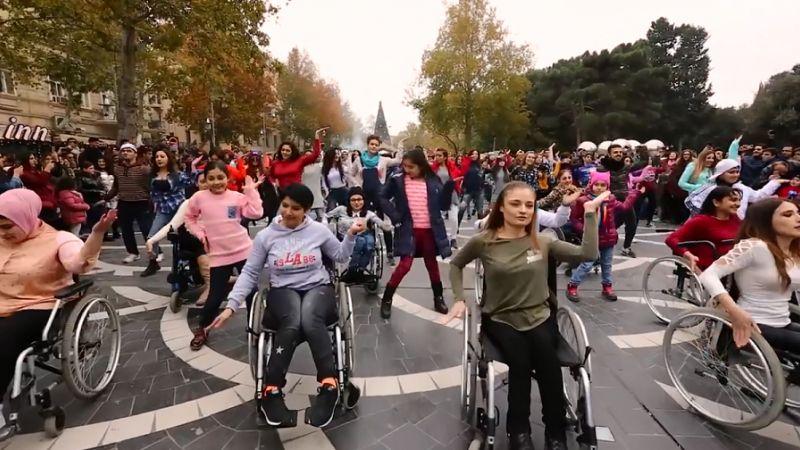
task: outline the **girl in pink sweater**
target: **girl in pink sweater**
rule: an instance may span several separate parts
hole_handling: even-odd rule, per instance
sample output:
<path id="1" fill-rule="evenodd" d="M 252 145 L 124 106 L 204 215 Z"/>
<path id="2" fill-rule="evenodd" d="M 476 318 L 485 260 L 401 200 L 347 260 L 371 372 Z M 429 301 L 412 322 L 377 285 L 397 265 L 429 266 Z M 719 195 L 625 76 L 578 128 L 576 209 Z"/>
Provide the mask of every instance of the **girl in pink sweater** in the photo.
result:
<path id="1" fill-rule="evenodd" d="M 192 350 L 199 350 L 205 343 L 208 337 L 206 329 L 212 322 L 221 304 L 228 292 L 228 281 L 235 267 L 240 273 L 253 245 L 246 228 L 241 226 L 242 217 L 255 220 L 263 215 L 262 203 L 257 189 L 264 179 L 255 181 L 250 177 L 246 177 L 243 193 L 228 190 L 227 166 L 222 161 L 213 161 L 206 165 L 204 172 L 208 189 L 197 193 L 190 198 L 185 218 L 185 224 L 188 230 L 202 242 L 210 260 L 210 287 L 208 297 L 201 314 L 199 327 L 195 331 L 191 344 Z M 252 294 L 246 299 L 249 306 Z"/>
<path id="2" fill-rule="evenodd" d="M 56 191 L 57 203 L 60 210 L 61 219 L 67 230 L 76 236 L 80 235 L 81 226 L 87 220 L 87 211 L 91 208 L 84 200 L 82 195 L 76 190 L 76 186 L 74 178 L 66 176 L 59 179 L 56 184 Z"/>

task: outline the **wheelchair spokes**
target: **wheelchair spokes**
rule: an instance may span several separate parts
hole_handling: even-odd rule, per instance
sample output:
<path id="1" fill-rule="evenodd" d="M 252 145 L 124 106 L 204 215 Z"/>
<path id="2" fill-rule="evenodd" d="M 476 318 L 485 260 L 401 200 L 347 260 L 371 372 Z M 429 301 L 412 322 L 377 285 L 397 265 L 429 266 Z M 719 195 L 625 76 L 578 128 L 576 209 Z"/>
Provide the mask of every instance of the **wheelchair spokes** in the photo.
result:
<path id="1" fill-rule="evenodd" d="M 672 382 L 686 402 L 695 410 L 716 423 L 741 429 L 752 430 L 764 427 L 776 419 L 781 412 L 785 395 L 784 377 L 776 377 L 772 374 L 782 374 L 780 365 L 773 351 L 759 334 L 755 334 L 744 348 L 736 348 L 732 341 L 732 333 L 729 322 L 715 309 L 699 308 L 675 317 L 665 333 L 664 342 L 665 363 Z"/>
<path id="2" fill-rule="evenodd" d="M 68 317 L 62 344 L 62 369 L 66 380 L 74 389 L 76 396 L 87 399 L 93 398 L 101 393 L 110 382 L 116 369 L 121 347 L 119 331 L 119 319 L 113 307 L 107 299 L 100 297 L 82 299 Z"/>
<path id="3" fill-rule="evenodd" d="M 705 306 L 707 300 L 707 296 L 697 276 L 691 269 L 683 258 L 675 256 L 667 256 L 652 261 L 645 270 L 642 285 L 642 293 L 644 301 L 660 321 L 667 324 L 676 316 L 685 310 Z"/>

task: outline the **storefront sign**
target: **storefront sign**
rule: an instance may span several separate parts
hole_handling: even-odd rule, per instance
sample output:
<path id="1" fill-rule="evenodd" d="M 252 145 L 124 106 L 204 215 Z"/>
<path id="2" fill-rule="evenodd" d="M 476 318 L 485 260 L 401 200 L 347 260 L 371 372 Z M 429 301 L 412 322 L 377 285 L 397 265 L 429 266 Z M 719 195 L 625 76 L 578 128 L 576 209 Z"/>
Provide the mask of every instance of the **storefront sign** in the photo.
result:
<path id="1" fill-rule="evenodd" d="M 49 140 L 49 129 L 44 127 L 36 126 L 34 127 L 19 123 L 17 118 L 13 116 L 9 118 L 9 122 L 2 136 L 4 139 L 13 140 L 20 140 L 44 142 Z"/>

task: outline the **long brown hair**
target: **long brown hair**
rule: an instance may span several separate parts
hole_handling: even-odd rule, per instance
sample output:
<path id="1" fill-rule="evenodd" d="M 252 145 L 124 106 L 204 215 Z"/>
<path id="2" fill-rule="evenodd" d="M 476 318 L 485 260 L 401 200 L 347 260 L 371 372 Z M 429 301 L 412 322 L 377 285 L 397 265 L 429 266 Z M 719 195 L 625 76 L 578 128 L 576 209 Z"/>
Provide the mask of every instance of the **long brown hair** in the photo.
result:
<path id="1" fill-rule="evenodd" d="M 486 231 L 495 237 L 499 229 L 503 227 L 505 223 L 503 213 L 499 210 L 504 204 L 505 198 L 508 193 L 514 190 L 521 189 L 526 189 L 533 193 L 534 197 L 534 204 L 536 199 L 536 194 L 534 189 L 526 183 L 521 181 L 513 181 L 506 184 L 501 191 L 488 216 L 486 222 Z M 531 222 L 525 227 L 525 231 L 529 234 L 531 243 L 531 248 L 537 252 L 540 248 L 535 225 L 537 221 L 536 211 L 534 211 Z"/>
<path id="2" fill-rule="evenodd" d="M 689 180 L 691 183 L 695 183 L 703 170 L 705 169 L 705 160 L 708 155 L 714 153 L 714 148 L 710 146 L 706 146 L 697 156 L 694 161 L 694 165 L 693 172 Z"/>
<path id="3" fill-rule="evenodd" d="M 784 199 L 769 198 L 754 203 L 748 207 L 746 216 L 740 228 L 738 240 L 754 238 L 765 242 L 774 259 L 783 287 L 788 288 L 791 282 L 787 269 L 786 258 L 800 258 L 800 239 L 796 239 L 791 242 L 789 254 L 785 254 L 778 246 L 775 232 L 772 223 L 774 213 L 783 202 L 794 203 Z"/>

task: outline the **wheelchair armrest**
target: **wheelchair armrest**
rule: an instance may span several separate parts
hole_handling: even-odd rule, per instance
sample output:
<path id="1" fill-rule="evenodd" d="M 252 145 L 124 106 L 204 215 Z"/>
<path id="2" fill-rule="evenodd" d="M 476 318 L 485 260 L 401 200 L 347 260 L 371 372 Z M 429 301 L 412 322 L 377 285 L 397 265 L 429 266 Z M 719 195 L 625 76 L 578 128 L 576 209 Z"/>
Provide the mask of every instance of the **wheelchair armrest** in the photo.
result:
<path id="1" fill-rule="evenodd" d="M 560 332 L 557 334 L 556 352 L 557 358 L 561 366 L 572 368 L 581 366 L 583 363 L 582 357 L 585 355 L 578 355 L 577 353 L 566 340 Z"/>
<path id="2" fill-rule="evenodd" d="M 792 303 L 789 303 L 789 308 L 790 314 L 792 314 L 800 316 L 800 306 L 796 305 Z"/>
<path id="3" fill-rule="evenodd" d="M 88 280 L 81 280 L 76 283 L 61 289 L 54 294 L 55 298 L 61 300 L 75 296 L 83 293 L 90 288 L 93 284 L 92 280 L 86 279 Z"/>
<path id="4" fill-rule="evenodd" d="M 716 250 L 716 246 L 713 242 L 706 240 L 696 240 L 694 241 L 686 241 L 677 243 L 677 247 L 687 248 L 688 247 L 704 245 L 709 246 L 712 250 Z"/>

